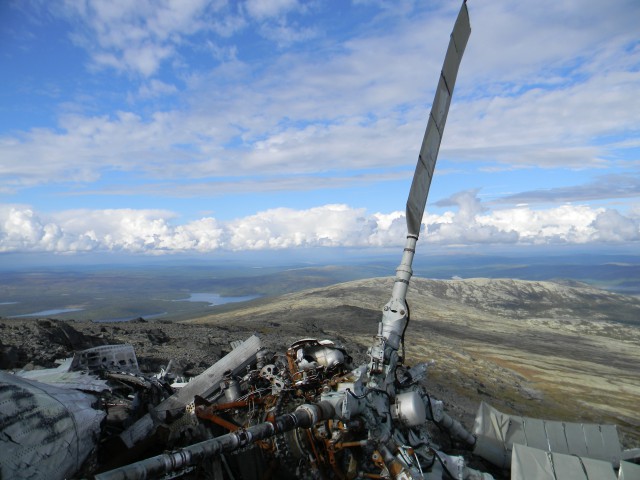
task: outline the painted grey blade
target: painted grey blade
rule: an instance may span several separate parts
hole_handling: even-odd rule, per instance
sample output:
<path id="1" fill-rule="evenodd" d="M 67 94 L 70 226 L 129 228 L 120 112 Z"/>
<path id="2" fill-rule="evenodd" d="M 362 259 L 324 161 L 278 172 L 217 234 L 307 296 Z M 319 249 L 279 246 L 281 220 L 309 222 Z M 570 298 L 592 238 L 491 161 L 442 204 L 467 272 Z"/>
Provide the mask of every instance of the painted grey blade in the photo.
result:
<path id="1" fill-rule="evenodd" d="M 418 236 L 420 232 L 420 228 L 433 173 L 435 166 L 459 67 L 471 30 L 466 2 L 462 6 L 453 29 L 429 118 L 406 207 L 406 214 L 408 234 Z"/>

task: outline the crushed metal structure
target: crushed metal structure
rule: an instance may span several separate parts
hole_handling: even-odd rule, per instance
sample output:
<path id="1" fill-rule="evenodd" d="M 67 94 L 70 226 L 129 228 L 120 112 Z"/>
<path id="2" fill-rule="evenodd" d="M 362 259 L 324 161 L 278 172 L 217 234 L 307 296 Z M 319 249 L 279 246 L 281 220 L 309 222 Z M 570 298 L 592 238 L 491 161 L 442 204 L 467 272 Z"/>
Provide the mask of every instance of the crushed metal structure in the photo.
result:
<path id="1" fill-rule="evenodd" d="M 505 415 L 486 404 L 481 404 L 472 433 L 445 412 L 443 403 L 428 394 L 428 364 L 409 365 L 404 357 L 405 334 L 411 319 L 406 299 L 421 222 L 460 62 L 471 31 L 467 8 L 463 3 L 452 32 L 407 203 L 407 239 L 389 303 L 384 306 L 377 333 L 368 352 L 368 363 L 357 366 L 344 348 L 328 340 L 301 339 L 284 352 L 268 352 L 255 335 L 235 345 L 233 350 L 210 368 L 184 385 L 170 384 L 169 377 L 141 375 L 133 347 L 120 345 L 98 347 L 80 352 L 54 370 L 0 374 L 0 478 L 40 478 L 57 479 L 93 476 L 100 480 L 168 478 L 255 479 L 259 478 L 344 479 L 491 479 L 493 474 L 514 479 L 640 479 L 640 450 L 621 451 L 615 426 L 572 424 Z M 442 438 L 451 439 L 444 448 Z"/>

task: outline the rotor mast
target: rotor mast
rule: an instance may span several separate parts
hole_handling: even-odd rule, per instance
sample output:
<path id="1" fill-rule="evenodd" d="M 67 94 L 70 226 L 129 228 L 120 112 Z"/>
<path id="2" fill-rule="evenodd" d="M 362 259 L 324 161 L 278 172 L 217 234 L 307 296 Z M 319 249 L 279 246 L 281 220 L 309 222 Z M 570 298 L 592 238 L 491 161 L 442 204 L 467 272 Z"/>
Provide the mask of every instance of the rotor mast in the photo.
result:
<path id="1" fill-rule="evenodd" d="M 459 66 L 471 31 L 468 12 L 465 0 L 460 10 L 453 29 L 429 117 L 406 206 L 407 238 L 401 262 L 396 271 L 396 276 L 391 298 L 384 308 L 376 342 L 370 350 L 370 372 L 381 373 L 397 361 L 397 352 L 408 321 L 408 310 L 406 302 L 406 293 L 413 273 L 412 266 L 417 241 L 419 237 L 423 215 L 442 138 Z"/>

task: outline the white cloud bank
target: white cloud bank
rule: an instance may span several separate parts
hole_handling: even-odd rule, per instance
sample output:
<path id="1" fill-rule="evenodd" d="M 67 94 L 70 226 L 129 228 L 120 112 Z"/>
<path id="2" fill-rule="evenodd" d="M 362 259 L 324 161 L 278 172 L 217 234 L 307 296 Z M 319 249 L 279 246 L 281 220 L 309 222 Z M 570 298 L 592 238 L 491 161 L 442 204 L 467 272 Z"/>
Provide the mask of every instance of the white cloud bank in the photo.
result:
<path id="1" fill-rule="evenodd" d="M 221 250 L 270 250 L 305 247 L 379 247 L 402 246 L 406 232 L 404 212 L 368 214 L 365 209 L 353 208 L 346 205 L 333 204 L 302 210 L 284 208 L 272 209 L 228 222 L 221 222 L 209 217 L 176 226 L 175 215 L 168 211 L 123 209 L 111 210 L 75 210 L 46 215 L 35 212 L 26 205 L 0 205 L 0 252 L 48 252 L 63 253 L 108 251 L 157 254 L 187 252 L 211 252 Z M 474 190 L 453 195 L 451 202 L 459 208 L 439 215 L 426 214 L 423 222 L 427 230 L 421 237 L 422 242 L 450 246 L 487 244 L 510 245 L 544 245 L 640 242 L 640 207 L 624 215 L 617 210 L 577 205 L 565 205 L 544 210 L 535 210 L 527 206 L 489 211 L 480 202 Z"/>

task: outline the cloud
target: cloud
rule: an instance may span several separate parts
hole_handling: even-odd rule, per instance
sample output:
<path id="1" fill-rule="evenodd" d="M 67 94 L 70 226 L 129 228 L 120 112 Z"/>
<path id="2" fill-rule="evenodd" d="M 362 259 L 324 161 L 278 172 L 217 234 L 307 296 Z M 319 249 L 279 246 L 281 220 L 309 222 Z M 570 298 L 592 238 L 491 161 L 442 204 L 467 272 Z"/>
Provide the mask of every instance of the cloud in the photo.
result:
<path id="1" fill-rule="evenodd" d="M 604 175 L 591 182 L 581 185 L 551 188 L 549 189 L 528 191 L 502 197 L 492 202 L 497 204 L 538 203 L 554 203 L 577 202 L 621 198 L 640 198 L 640 178 L 633 172 L 626 175 Z"/>
<path id="2" fill-rule="evenodd" d="M 393 19 L 381 33 L 375 26 L 380 19 L 365 17 L 364 28 L 343 34 L 344 41 L 335 44 L 322 35 L 321 23 L 296 23 L 303 8 L 293 1 L 248 2 L 245 8 L 224 7 L 223 2 L 69 2 L 63 4 L 76 25 L 74 40 L 89 52 L 95 65 L 133 74 L 132 101 L 146 102 L 142 111 L 133 103 L 116 112 L 63 114 L 55 126 L 3 134 L 0 138 L 0 191 L 6 193 L 49 183 L 84 188 L 73 191 L 130 194 L 125 185 L 96 183 L 110 173 L 136 172 L 136 192 L 185 197 L 207 194 L 264 191 L 292 192 L 314 188 L 340 187 L 398 178 L 413 168 L 456 5 L 385 11 Z M 631 141 L 640 131 L 636 113 L 640 110 L 640 49 L 637 42 L 638 3 L 619 0 L 607 5 L 597 2 L 495 2 L 470 5 L 474 33 L 463 62 L 440 158 L 491 169 L 534 168 L 604 169 L 614 163 L 628 170 L 628 164 L 639 159 L 619 156 L 619 149 L 638 146 Z M 177 218 L 147 211 L 123 210 L 86 212 L 96 226 L 105 221 L 110 231 L 74 224 L 69 218 L 18 209 L 7 223 L 2 248 L 62 251 L 89 250 L 164 251 L 266 248 L 301 245 L 393 245 L 404 238 L 404 218 L 395 213 L 375 214 L 320 207 L 315 211 L 275 210 L 227 223 L 202 218 L 201 223 L 176 225 Z M 591 184 L 545 190 L 531 190 L 483 205 L 474 192 L 463 192 L 440 206 L 456 207 L 445 214 L 427 217 L 423 241 L 443 244 L 513 243 L 517 244 L 633 241 L 638 215 L 573 205 L 538 211 L 529 207 L 487 210 L 511 203 L 582 202 L 597 199 L 638 197 L 637 175 L 601 177 Z M 255 62 L 233 35 L 249 27 L 281 44 L 314 38 L 308 49 L 274 50 L 266 60 Z M 200 46 L 218 63 L 205 72 L 179 56 L 206 36 Z M 155 78 L 160 69 L 180 64 L 184 61 L 190 73 L 177 81 Z M 303 216 L 337 223 L 342 229 L 334 233 L 305 224 Z M 164 100 L 171 98 L 162 108 L 145 100 Z M 286 219 L 299 217 L 300 231 Z M 221 45 L 211 32 L 226 39 Z"/>
<path id="3" fill-rule="evenodd" d="M 301 192 L 326 189 L 340 189 L 367 186 L 396 180 L 409 181 L 413 172 L 407 171 L 372 173 L 344 176 L 339 175 L 322 177 L 310 175 L 280 176 L 257 176 L 250 178 L 243 177 L 231 180 L 201 181 L 190 181 L 185 183 L 182 178 L 172 181 L 150 182 L 140 185 L 111 185 L 98 189 L 86 189 L 69 191 L 61 194 L 67 196 L 110 195 L 149 195 L 179 198 L 202 198 L 246 194 L 261 192 Z"/>
<path id="4" fill-rule="evenodd" d="M 448 212 L 442 215 L 427 215 L 426 224 L 427 241 L 435 243 L 449 243 L 457 245 L 492 243 L 497 244 L 506 243 L 510 244 L 517 243 L 520 239 L 519 232 L 511 225 L 505 225 L 501 226 L 495 225 L 492 216 L 481 216 L 486 209 L 477 197 L 477 190 L 456 193 L 448 199 L 439 201 L 436 205 L 443 206 L 449 206 L 456 205 L 458 208 L 457 212 Z"/>
<path id="5" fill-rule="evenodd" d="M 300 6 L 296 0 L 247 0 L 245 4 L 247 11 L 251 17 L 261 20 L 267 18 L 279 17 L 293 10 L 300 8 Z"/>
<path id="6" fill-rule="evenodd" d="M 288 24 L 284 19 L 277 22 L 271 22 L 263 24 L 260 29 L 260 32 L 263 37 L 273 41 L 280 47 L 284 47 L 294 43 L 309 40 L 319 35 L 318 31 L 314 28 L 302 27 Z"/>
<path id="7" fill-rule="evenodd" d="M 49 6 L 56 15 L 71 21 L 74 28 L 71 38 L 75 44 L 87 50 L 95 68 L 109 67 L 117 70 L 135 73 L 147 78 L 156 73 L 164 61 L 176 55 L 177 50 L 187 37 L 208 29 L 208 16 L 222 7 L 218 2 L 212 2 L 208 0 L 162 1 L 141 0 L 134 2 L 99 0 L 84 2 L 65 0 L 62 4 L 54 3 Z"/>
<path id="8" fill-rule="evenodd" d="M 32 251 L 66 253 L 89 251 L 109 251 L 157 254 L 172 252 L 192 251 L 196 252 L 211 251 L 221 248 L 221 239 L 224 232 L 214 218 L 204 218 L 181 225 L 174 226 L 170 220 L 175 216 L 170 212 L 155 210 L 137 210 L 129 209 L 107 210 L 78 210 L 66 211 L 46 216 L 38 214 L 28 207 L 7 205 L 0 207 L 0 252 L 17 252 Z"/>
<path id="9" fill-rule="evenodd" d="M 327 205 L 301 211 L 285 208 L 272 209 L 238 220 L 229 223 L 228 227 L 231 234 L 228 246 L 235 250 L 252 249 L 272 249 L 313 246 L 322 246 L 329 247 L 361 245 L 367 241 L 362 239 L 362 235 L 368 236 L 373 232 L 375 225 L 370 218 L 366 216 L 363 209 L 352 209 L 344 205 Z"/>
<path id="10" fill-rule="evenodd" d="M 62 115 L 56 128 L 39 128 L 7 135 L 0 139 L 0 179 L 12 189 L 47 183 L 91 183 L 109 171 L 136 171 L 150 178 L 201 177 L 262 172 L 265 176 L 378 168 L 413 167 L 424 126 L 442 54 L 424 45 L 447 45 L 451 11 L 434 11 L 399 15 L 384 33 L 357 33 L 338 45 L 317 44 L 312 54 L 288 51 L 273 56 L 268 63 L 243 63 L 233 45 L 222 48 L 212 39 L 208 48 L 227 59 L 209 72 L 193 71 L 179 100 L 182 107 L 139 113 L 135 110 L 93 115 Z M 570 3 L 545 3 L 558 18 L 531 3 L 499 3 L 475 8 L 473 40 L 466 54 L 440 155 L 456 161 L 482 162 L 485 167 L 603 168 L 610 164 L 619 146 L 619 136 L 639 133 L 636 112 L 640 110 L 640 69 L 640 50 L 624 43 L 631 30 L 622 3 L 608 10 L 623 26 L 618 30 L 586 20 L 600 11 L 594 1 L 575 9 Z M 197 2 L 115 2 L 65 3 L 66 12 L 82 24 L 80 42 L 94 53 L 97 62 L 150 75 L 193 35 L 205 33 L 208 17 L 232 18 L 220 3 Z M 261 2 L 246 4 L 257 18 L 276 18 L 297 10 L 295 2 Z M 173 84 L 152 78 L 139 86 L 139 100 L 177 93 Z M 543 31 L 560 50 L 539 47 L 546 35 L 522 36 L 509 20 L 527 31 Z M 488 18 L 498 18 L 506 31 L 487 25 Z M 522 49 L 512 53 L 511 33 Z M 629 3 L 627 16 L 635 16 L 639 10 Z M 562 18 L 574 19 L 567 26 Z"/>
<path id="11" fill-rule="evenodd" d="M 599 213 L 593 222 L 592 226 L 597 232 L 598 239 L 607 242 L 619 242 L 638 241 L 640 238 L 640 231 L 638 218 L 634 219 L 621 215 L 617 210 L 608 209 Z"/>
<path id="12" fill-rule="evenodd" d="M 149 78 L 159 72 L 161 66 L 173 59 L 182 57 L 181 49 L 190 43 L 195 36 L 214 32 L 222 38 L 228 38 L 244 29 L 252 22 L 257 23 L 264 37 L 283 45 L 311 38 L 318 34 L 314 29 L 289 24 L 286 19 L 291 12 L 303 13 L 309 9 L 294 0 L 248 0 L 244 3 L 215 0 L 139 0 L 135 2 L 96 0 L 82 2 L 63 0 L 49 5 L 50 11 L 69 22 L 74 29 L 70 37 L 75 44 L 88 52 L 94 69 L 108 68 Z"/>
<path id="13" fill-rule="evenodd" d="M 517 95 L 495 95 L 488 98 L 473 99 L 463 104 L 454 102 L 455 113 L 451 115 L 453 127 L 443 139 L 443 150 L 454 159 L 472 161 L 482 160 L 501 164 L 548 168 L 567 167 L 575 169 L 600 168 L 609 165 L 618 147 L 614 138 L 618 135 L 636 135 L 640 130 L 640 126 L 634 116 L 634 112 L 640 109 L 640 99 L 629 94 L 629 89 L 635 89 L 640 83 L 640 71 L 635 72 L 597 73 L 574 84 L 558 86 L 552 89 L 535 88 Z M 602 112 L 612 112 L 608 116 Z M 640 54 L 637 59 L 640 65 Z"/>
<path id="14" fill-rule="evenodd" d="M 138 97 L 142 99 L 147 99 L 156 97 L 172 95 L 178 93 L 178 88 L 174 85 L 168 84 L 159 80 L 155 79 L 151 79 L 148 83 L 143 84 L 139 89 L 138 93 Z"/>
<path id="15" fill-rule="evenodd" d="M 156 254 L 187 252 L 210 252 L 218 250 L 272 250 L 307 247 L 399 247 L 404 244 L 406 229 L 404 213 L 398 212 L 372 214 L 361 208 L 353 208 L 343 204 L 330 204 L 303 210 L 284 208 L 269 209 L 246 217 L 224 222 L 208 217 L 181 224 L 172 212 L 160 210 L 113 209 L 109 210 L 73 210 L 43 215 L 24 205 L 0 205 L 0 252 L 18 252 L 37 251 L 64 253 L 88 251 L 102 252 L 107 251 Z M 492 210 L 481 204 L 473 190 L 450 197 L 456 208 L 439 215 L 429 213 L 423 218 L 424 230 L 421 241 L 444 246 L 477 245 L 552 245 L 617 244 L 625 242 L 640 242 L 640 207 L 625 215 L 614 209 L 593 208 L 583 205 L 565 205 L 544 210 L 526 207 Z"/>
<path id="16" fill-rule="evenodd" d="M 464 244 L 495 244 L 540 245 L 606 243 L 636 242 L 640 240 L 640 216 L 637 211 L 631 210 L 626 216 L 614 209 L 594 208 L 584 205 L 565 205 L 544 209 L 533 209 L 526 205 L 510 208 L 490 210 L 477 197 L 477 189 L 458 193 L 447 199 L 437 202 L 441 206 L 458 205 L 458 212 L 448 212 L 438 217 L 429 215 L 423 220 L 427 228 L 427 240 L 439 243 Z"/>

